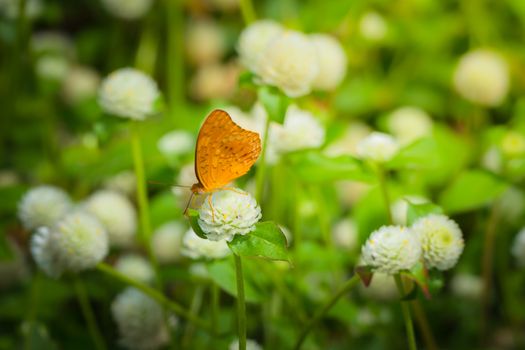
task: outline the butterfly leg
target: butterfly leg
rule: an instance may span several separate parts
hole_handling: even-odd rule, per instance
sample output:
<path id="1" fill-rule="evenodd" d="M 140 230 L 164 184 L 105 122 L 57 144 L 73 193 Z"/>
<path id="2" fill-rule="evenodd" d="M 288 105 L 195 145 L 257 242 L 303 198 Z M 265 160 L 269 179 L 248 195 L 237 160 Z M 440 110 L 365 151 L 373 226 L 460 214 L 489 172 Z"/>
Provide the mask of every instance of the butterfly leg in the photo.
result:
<path id="1" fill-rule="evenodd" d="M 207 198 L 209 206 L 211 210 L 212 216 L 212 221 L 215 222 L 215 213 L 213 205 L 212 200 L 213 193 L 210 193 Z"/>
<path id="2" fill-rule="evenodd" d="M 223 190 L 227 190 L 232 191 L 236 193 L 244 195 L 248 195 L 248 192 L 242 191 L 239 190 L 233 187 L 225 187 L 221 189 Z"/>
<path id="3" fill-rule="evenodd" d="M 192 207 L 192 205 L 194 197 L 194 193 L 192 192 L 189 199 L 185 209 L 183 213 L 183 215 L 187 215 L 187 212 L 190 207 Z"/>

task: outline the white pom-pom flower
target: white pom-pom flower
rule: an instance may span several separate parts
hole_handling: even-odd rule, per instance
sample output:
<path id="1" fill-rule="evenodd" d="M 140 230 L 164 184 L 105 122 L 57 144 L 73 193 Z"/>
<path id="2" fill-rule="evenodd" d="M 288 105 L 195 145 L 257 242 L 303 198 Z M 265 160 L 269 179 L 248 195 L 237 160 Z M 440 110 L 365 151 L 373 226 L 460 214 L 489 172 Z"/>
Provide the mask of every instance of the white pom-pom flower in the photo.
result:
<path id="1" fill-rule="evenodd" d="M 292 104 L 287 110 L 283 125 L 276 123 L 272 123 L 270 133 L 270 141 L 276 145 L 277 151 L 282 152 L 290 152 L 302 149 L 311 148 L 318 148 L 324 143 L 325 137 L 325 131 L 321 123 L 310 112 L 301 109 Z"/>
<path id="2" fill-rule="evenodd" d="M 393 158 L 397 153 L 399 149 L 399 144 L 393 136 L 384 133 L 374 132 L 360 141 L 357 147 L 357 152 L 360 157 L 364 159 L 380 163 L 386 162 Z"/>
<path id="3" fill-rule="evenodd" d="M 392 112 L 388 117 L 388 130 L 403 144 L 408 144 L 431 133 L 433 125 L 431 117 L 423 110 L 419 108 L 407 106 L 408 107 L 402 107 Z"/>
<path id="4" fill-rule="evenodd" d="M 41 78 L 47 80 L 58 82 L 62 82 L 66 78 L 69 68 L 70 63 L 66 57 L 58 55 L 50 55 L 52 54 L 42 56 L 38 59 L 35 66 L 36 74 Z"/>
<path id="5" fill-rule="evenodd" d="M 193 259 L 220 259 L 225 257 L 229 255 L 230 251 L 228 246 L 225 240 L 219 241 L 214 241 L 206 239 L 201 238 L 191 229 L 189 229 L 184 236 L 183 241 L 182 255 L 186 256 Z"/>
<path id="6" fill-rule="evenodd" d="M 246 339 L 246 350 L 263 350 L 263 347 L 254 340 L 250 339 Z M 231 342 L 228 350 L 238 350 L 239 348 L 239 340 L 237 339 Z"/>
<path id="7" fill-rule="evenodd" d="M 260 219 L 262 215 L 260 207 L 252 195 L 239 189 L 221 190 L 209 195 L 211 200 L 206 199 L 199 209 L 199 215 L 198 224 L 206 234 L 208 239 L 215 241 L 223 240 L 230 241 L 238 234 L 243 235 L 247 234 L 255 229 L 255 225 Z"/>
<path id="8" fill-rule="evenodd" d="M 195 74 L 193 76 L 190 83 L 190 92 L 191 96 L 198 100 L 227 99 L 234 94 L 237 85 L 239 72 L 239 66 L 235 63 L 220 64 L 218 63 L 212 63 L 199 67 Z"/>
<path id="9" fill-rule="evenodd" d="M 134 171 L 122 171 L 110 177 L 104 181 L 104 188 L 110 190 L 119 192 L 125 195 L 130 196 L 134 195 L 136 190 L 136 177 Z"/>
<path id="10" fill-rule="evenodd" d="M 62 190 L 56 187 L 44 185 L 33 188 L 25 194 L 19 203 L 18 208 L 18 215 L 23 225 L 26 229 L 31 230 L 41 226 L 45 226 L 50 227 L 72 207 L 72 203 L 68 195 Z"/>
<path id="11" fill-rule="evenodd" d="M 112 315 L 118 327 L 120 338 L 120 344 L 128 349 L 145 350 L 151 350 L 156 349 L 166 344 L 169 339 L 168 331 L 164 319 L 164 315 L 162 307 L 155 301 L 138 290 L 134 288 L 129 287 L 116 297 L 111 306 Z"/>
<path id="12" fill-rule="evenodd" d="M 461 57 L 453 75 L 453 82 L 455 90 L 464 98 L 472 102 L 485 106 L 497 106 L 503 101 L 507 94 L 509 87 L 509 74 L 507 64 L 503 58 L 495 52 L 488 50 L 479 49 L 467 53 Z"/>
<path id="13" fill-rule="evenodd" d="M 152 238 L 152 248 L 155 255 L 160 263 L 171 263 L 178 260 L 181 256 L 182 243 L 182 239 L 185 232 L 185 226 L 179 222 L 175 221 L 171 221 L 164 224 L 157 229 L 155 231 Z"/>
<path id="14" fill-rule="evenodd" d="M 383 16 L 376 12 L 366 12 L 361 18 L 359 22 L 359 30 L 362 37 L 370 41 L 375 41 L 375 42 L 383 40 L 386 36 L 388 31 L 388 26 Z"/>
<path id="15" fill-rule="evenodd" d="M 198 20 L 190 22 L 185 40 L 187 54 L 190 62 L 196 65 L 203 65 L 218 62 L 223 57 L 225 50 L 225 40 L 222 31 L 222 27 L 215 22 L 210 20 Z"/>
<path id="16" fill-rule="evenodd" d="M 99 103 L 105 112 L 121 117 L 142 120 L 155 113 L 155 103 L 160 95 L 156 82 L 152 78 L 140 71 L 132 68 L 122 68 L 112 73 L 103 80 L 99 93 Z"/>
<path id="17" fill-rule="evenodd" d="M 258 64 L 257 73 L 264 83 L 275 86 L 282 90 L 288 97 L 297 97 L 305 95 L 311 91 L 312 85 L 319 72 L 319 61 L 317 55 L 316 48 L 309 37 L 299 32 L 288 30 L 279 34 L 270 40 L 266 48 L 260 58 Z"/>
<path id="18" fill-rule="evenodd" d="M 118 192 L 107 190 L 100 190 L 91 195 L 85 203 L 85 209 L 92 214 L 105 226 L 109 236 L 110 244 L 117 247 L 124 247 L 132 245 L 134 241 L 137 228 L 137 215 L 135 209 L 129 199 L 125 196 Z"/>
<path id="19" fill-rule="evenodd" d="M 452 293 L 458 296 L 466 299 L 477 300 L 481 298 L 483 291 L 483 283 L 482 279 L 478 276 L 473 274 L 465 273 L 457 273 L 451 280 L 450 284 Z"/>
<path id="20" fill-rule="evenodd" d="M 153 0 L 102 0 L 102 3 L 109 13 L 118 18 L 129 20 L 137 19 L 143 16 L 148 12 L 152 5 Z"/>
<path id="21" fill-rule="evenodd" d="M 60 258 L 53 240 L 53 236 L 51 230 L 47 227 L 39 227 L 36 232 L 32 235 L 30 245 L 31 254 L 38 267 L 49 276 L 54 278 L 58 278 L 64 270 L 64 266 Z"/>
<path id="22" fill-rule="evenodd" d="M 97 72 L 89 67 L 81 66 L 72 66 L 68 71 L 63 82 L 62 89 L 62 94 L 66 102 L 70 104 L 74 104 L 96 96 L 100 83 L 100 77 Z"/>
<path id="23" fill-rule="evenodd" d="M 120 257 L 115 265 L 115 267 L 118 271 L 131 278 L 138 281 L 145 283 L 149 283 L 153 281 L 155 276 L 154 270 L 152 266 L 147 259 L 139 255 L 135 254 L 127 254 Z"/>
<path id="24" fill-rule="evenodd" d="M 327 146 L 324 150 L 325 154 L 331 157 L 335 157 L 345 155 L 357 155 L 357 146 L 359 142 L 368 136 L 371 132 L 370 127 L 365 124 L 361 122 L 351 122 L 341 136 Z"/>
<path id="25" fill-rule="evenodd" d="M 313 83 L 313 88 L 321 90 L 333 90 L 340 84 L 346 75 L 347 65 L 347 59 L 346 54 L 340 42 L 333 37 L 325 34 L 315 34 L 310 36 L 312 42 L 316 48 L 319 61 L 319 71 L 316 78 Z"/>
<path id="26" fill-rule="evenodd" d="M 373 232 L 365 244 L 362 248 L 362 259 L 365 264 L 377 271 L 389 274 L 396 274 L 403 270 L 409 270 L 418 262 L 421 256 L 421 245 L 414 232 L 407 228 L 398 226 L 384 226 Z"/>
<path id="27" fill-rule="evenodd" d="M 161 153 L 165 156 L 169 158 L 178 156 L 183 155 L 189 153 L 193 150 L 195 143 L 194 138 L 192 134 L 186 131 L 180 130 L 175 130 L 165 134 L 159 139 L 157 143 L 157 147 Z"/>
<path id="28" fill-rule="evenodd" d="M 348 250 L 353 250 L 357 248 L 358 244 L 358 236 L 357 225 L 353 220 L 349 219 L 343 219 L 336 223 L 332 229 L 332 233 L 334 244 L 338 247 Z"/>
<path id="29" fill-rule="evenodd" d="M 514 239 L 513 244 L 511 250 L 512 254 L 516 260 L 519 266 L 524 267 L 525 267 L 525 228 L 522 228 L 518 233 Z"/>
<path id="30" fill-rule="evenodd" d="M 417 220 L 412 226 L 412 230 L 417 236 L 421 244 L 424 259 L 426 267 L 431 268 L 435 268 L 439 270 L 447 270 L 455 266 L 464 248 L 464 242 L 461 231 L 457 223 L 453 221 L 446 216 L 438 214 L 431 214 Z"/>
<path id="31" fill-rule="evenodd" d="M 237 49 L 242 63 L 250 70 L 255 73 L 258 73 L 261 62 L 261 58 L 271 40 L 279 34 L 283 32 L 282 26 L 276 22 L 269 20 L 260 20 L 251 24 L 243 30 L 239 38 Z"/>

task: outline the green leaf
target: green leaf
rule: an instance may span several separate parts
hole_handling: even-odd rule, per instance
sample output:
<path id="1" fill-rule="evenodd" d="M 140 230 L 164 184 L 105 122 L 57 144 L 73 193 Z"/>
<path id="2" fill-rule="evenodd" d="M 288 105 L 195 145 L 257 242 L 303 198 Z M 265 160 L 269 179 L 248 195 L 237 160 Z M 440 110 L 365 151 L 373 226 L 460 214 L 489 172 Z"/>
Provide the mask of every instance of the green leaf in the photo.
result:
<path id="1" fill-rule="evenodd" d="M 413 281 L 418 285 L 424 294 L 429 300 L 431 296 L 429 292 L 428 281 L 428 272 L 422 262 L 418 262 L 410 271 L 402 272 L 401 275 L 404 276 Z M 407 298 L 411 293 L 412 291 L 402 298 Z"/>
<path id="2" fill-rule="evenodd" d="M 506 182 L 487 172 L 480 170 L 469 170 L 461 174 L 449 187 L 444 190 L 439 199 L 439 203 L 447 213 L 456 213 L 463 212 L 479 208 L 491 202 L 503 193 L 509 186 Z"/>
<path id="3" fill-rule="evenodd" d="M 365 182 L 373 182 L 375 178 L 371 170 L 367 167 L 361 161 L 350 156 L 328 157 L 316 151 L 307 151 L 305 152 L 299 152 L 288 155 L 287 159 L 289 160 L 295 173 L 302 181 L 310 183 L 316 183 L 329 182 L 339 180 L 353 180 Z"/>
<path id="4" fill-rule="evenodd" d="M 431 169 L 439 165 L 438 148 L 436 141 L 431 137 L 418 140 L 401 149 L 397 154 L 387 165 L 392 168 L 425 169 Z"/>
<path id="5" fill-rule="evenodd" d="M 289 261 L 289 257 L 287 249 L 287 243 L 286 238 L 278 225 L 272 222 L 261 222 L 256 225 L 256 230 L 245 235 L 236 235 L 234 239 L 229 244 L 230 249 L 237 255 L 247 257 L 260 257 L 272 260 L 280 260 Z"/>
<path id="6" fill-rule="evenodd" d="M 206 233 L 203 231 L 198 223 L 199 216 L 199 212 L 198 211 L 194 209 L 188 208 L 187 216 L 191 227 L 196 234 L 200 237 L 204 239 L 207 239 Z"/>
<path id="7" fill-rule="evenodd" d="M 267 86 L 261 86 L 258 91 L 258 97 L 260 102 L 261 102 L 269 116 L 270 120 L 277 122 L 281 124 L 283 123 L 287 109 L 290 103 L 290 99 L 281 92 L 276 88 L 271 87 Z"/>
<path id="8" fill-rule="evenodd" d="M 407 214 L 407 223 L 410 227 L 416 220 L 422 217 L 426 216 L 430 214 L 443 214 L 443 209 L 440 207 L 432 203 L 422 203 L 418 204 L 410 202 L 411 201 L 404 199 L 408 203 Z"/>

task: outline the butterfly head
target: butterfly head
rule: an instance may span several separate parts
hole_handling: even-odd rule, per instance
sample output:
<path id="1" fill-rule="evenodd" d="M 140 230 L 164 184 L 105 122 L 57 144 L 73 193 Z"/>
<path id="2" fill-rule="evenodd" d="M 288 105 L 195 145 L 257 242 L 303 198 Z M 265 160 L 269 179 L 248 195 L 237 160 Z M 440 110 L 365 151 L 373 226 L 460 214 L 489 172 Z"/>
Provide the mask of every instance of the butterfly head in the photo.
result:
<path id="1" fill-rule="evenodd" d="M 207 192 L 203 185 L 199 182 L 192 185 L 191 190 L 194 194 L 201 194 Z"/>

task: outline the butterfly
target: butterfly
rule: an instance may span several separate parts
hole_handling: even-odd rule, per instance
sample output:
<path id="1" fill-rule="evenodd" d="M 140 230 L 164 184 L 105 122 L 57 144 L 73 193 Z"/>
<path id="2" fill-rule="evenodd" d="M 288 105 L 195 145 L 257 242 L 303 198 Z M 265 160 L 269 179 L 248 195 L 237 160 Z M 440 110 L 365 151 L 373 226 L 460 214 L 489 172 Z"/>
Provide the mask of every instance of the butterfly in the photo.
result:
<path id="1" fill-rule="evenodd" d="M 261 153 L 261 141 L 258 133 L 243 129 L 233 121 L 228 113 L 223 110 L 214 109 L 207 117 L 200 129 L 197 140 L 195 154 L 195 172 L 198 182 L 191 187 L 192 194 L 199 194 L 210 193 L 223 188 L 231 182 L 247 173 L 256 161 Z"/>

